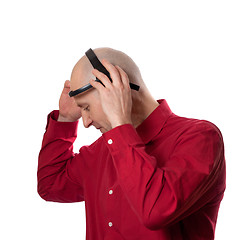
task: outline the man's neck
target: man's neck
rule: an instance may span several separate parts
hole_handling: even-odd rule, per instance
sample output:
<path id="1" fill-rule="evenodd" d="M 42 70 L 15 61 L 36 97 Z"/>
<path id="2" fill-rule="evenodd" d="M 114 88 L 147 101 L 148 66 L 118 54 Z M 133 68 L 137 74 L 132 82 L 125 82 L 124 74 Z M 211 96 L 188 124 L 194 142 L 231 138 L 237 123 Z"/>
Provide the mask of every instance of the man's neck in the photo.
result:
<path id="1" fill-rule="evenodd" d="M 136 128 L 159 106 L 159 103 L 155 100 L 152 98 L 148 98 L 142 101 L 137 101 L 135 100 L 132 111 L 132 118 L 133 126 Z"/>

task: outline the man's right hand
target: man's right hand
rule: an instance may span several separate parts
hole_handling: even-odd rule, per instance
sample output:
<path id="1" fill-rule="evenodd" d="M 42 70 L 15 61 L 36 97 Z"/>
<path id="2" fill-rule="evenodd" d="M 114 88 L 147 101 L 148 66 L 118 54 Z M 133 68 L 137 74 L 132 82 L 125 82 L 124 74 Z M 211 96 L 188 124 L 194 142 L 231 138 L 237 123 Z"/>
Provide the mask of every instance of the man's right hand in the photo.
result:
<path id="1" fill-rule="evenodd" d="M 59 116 L 57 120 L 57 121 L 64 122 L 74 122 L 80 119 L 82 115 L 81 112 L 81 108 L 77 106 L 76 102 L 75 102 L 74 98 L 71 98 L 68 94 L 70 90 L 70 81 L 66 79 L 62 93 L 60 97 L 59 104 Z"/>

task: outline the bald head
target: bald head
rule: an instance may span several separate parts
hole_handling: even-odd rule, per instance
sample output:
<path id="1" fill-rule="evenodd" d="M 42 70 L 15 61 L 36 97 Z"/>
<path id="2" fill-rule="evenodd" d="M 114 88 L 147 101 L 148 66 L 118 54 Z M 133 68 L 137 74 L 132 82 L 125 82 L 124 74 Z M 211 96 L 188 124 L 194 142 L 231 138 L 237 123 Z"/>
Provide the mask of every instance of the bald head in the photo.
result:
<path id="1" fill-rule="evenodd" d="M 140 90 L 139 88 L 140 93 L 146 90 L 147 90 L 142 78 L 141 75 L 140 71 L 138 67 L 135 63 L 129 56 L 122 52 L 111 48 L 96 48 L 98 49 L 94 49 L 95 55 L 96 54 L 100 61 L 104 58 L 108 60 L 111 64 L 120 66 L 127 74 L 130 82 L 136 84 L 140 86 Z M 71 90 L 75 90 L 89 83 L 90 80 L 95 78 L 92 73 L 93 68 L 85 54 L 76 64 L 73 69 L 71 76 Z"/>

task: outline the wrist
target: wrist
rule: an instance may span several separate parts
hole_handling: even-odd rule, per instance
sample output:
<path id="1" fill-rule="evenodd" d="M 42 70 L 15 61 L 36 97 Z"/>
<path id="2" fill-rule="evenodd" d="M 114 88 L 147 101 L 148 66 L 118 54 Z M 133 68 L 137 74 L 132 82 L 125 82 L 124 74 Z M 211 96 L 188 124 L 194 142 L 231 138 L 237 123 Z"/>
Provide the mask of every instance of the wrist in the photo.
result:
<path id="1" fill-rule="evenodd" d="M 78 120 L 75 120 L 65 117 L 60 114 L 59 115 L 57 121 L 60 122 L 74 122 Z"/>

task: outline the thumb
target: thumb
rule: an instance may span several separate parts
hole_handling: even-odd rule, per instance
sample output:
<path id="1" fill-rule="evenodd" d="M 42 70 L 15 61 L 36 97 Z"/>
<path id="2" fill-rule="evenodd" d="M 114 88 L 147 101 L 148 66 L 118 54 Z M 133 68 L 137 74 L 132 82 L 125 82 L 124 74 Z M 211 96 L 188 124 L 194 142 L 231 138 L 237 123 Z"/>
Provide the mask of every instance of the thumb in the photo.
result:
<path id="1" fill-rule="evenodd" d="M 68 80 L 66 80 L 64 84 L 64 88 L 70 88 L 70 81 Z"/>

